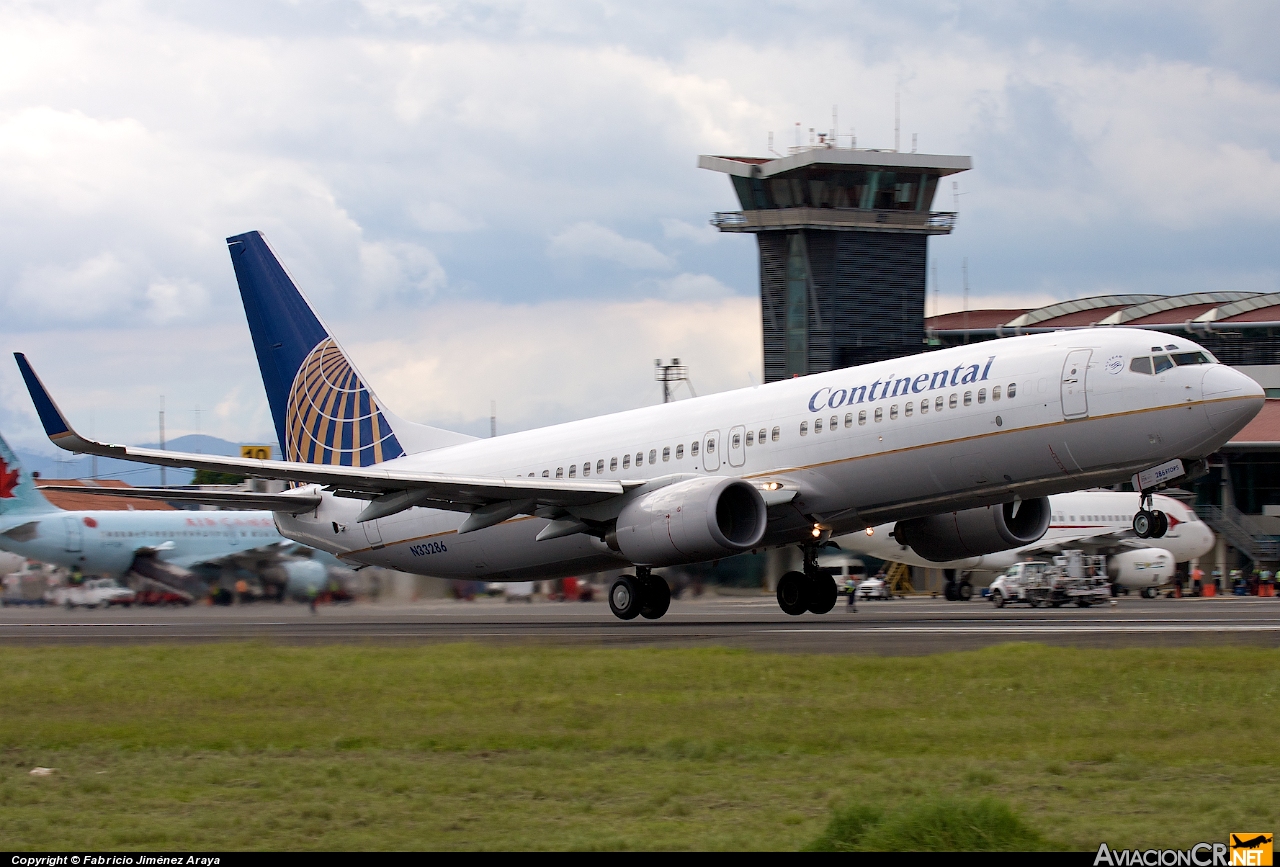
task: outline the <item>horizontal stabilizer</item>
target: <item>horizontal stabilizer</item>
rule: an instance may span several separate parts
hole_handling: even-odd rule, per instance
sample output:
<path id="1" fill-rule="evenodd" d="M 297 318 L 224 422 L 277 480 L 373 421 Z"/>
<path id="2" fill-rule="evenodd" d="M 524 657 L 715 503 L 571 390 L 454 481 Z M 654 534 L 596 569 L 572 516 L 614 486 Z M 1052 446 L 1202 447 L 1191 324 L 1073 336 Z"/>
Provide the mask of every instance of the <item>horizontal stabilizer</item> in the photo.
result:
<path id="1" fill-rule="evenodd" d="M 319 506 L 322 498 L 319 494 L 310 492 L 286 493 L 265 493 L 234 491 L 205 491 L 190 489 L 133 487 L 92 489 L 94 494 L 98 495 L 211 505 L 226 506 L 242 509 L 261 509 L 296 514 L 312 511 Z M 43 485 L 38 489 L 55 491 L 83 493 L 86 489 L 81 486 Z"/>

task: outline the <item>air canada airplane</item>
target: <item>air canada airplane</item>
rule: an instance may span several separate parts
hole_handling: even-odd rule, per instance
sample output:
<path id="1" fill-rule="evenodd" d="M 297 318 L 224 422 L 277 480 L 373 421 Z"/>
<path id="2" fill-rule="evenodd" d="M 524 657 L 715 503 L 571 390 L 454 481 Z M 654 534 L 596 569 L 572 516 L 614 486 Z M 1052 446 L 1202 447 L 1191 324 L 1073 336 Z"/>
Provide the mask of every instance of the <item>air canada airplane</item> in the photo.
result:
<path id="1" fill-rule="evenodd" d="M 1169 527 L 1156 546 L 1136 537 L 1132 529 L 1138 499 L 1131 493 L 1093 490 L 1049 496 L 1050 523 L 1045 535 L 1029 544 L 980 555 L 933 561 L 897 539 L 894 524 L 885 524 L 833 539 L 841 548 L 908 565 L 937 568 L 962 574 L 959 580 L 947 580 L 946 598 L 967 601 L 974 591 L 963 573 L 970 571 L 1001 572 L 1023 559 L 1050 555 L 1070 548 L 1107 556 L 1108 573 L 1114 583 L 1125 590 L 1138 590 L 1145 598 L 1154 595 L 1154 590 L 1172 580 L 1176 564 L 1198 558 L 1211 551 L 1215 540 L 1212 530 L 1186 505 L 1170 497 L 1155 494 L 1152 504 L 1166 516 Z"/>
<path id="2" fill-rule="evenodd" d="M 914 538 L 929 538 L 939 551 L 987 553 L 1033 542 L 1051 522 L 1047 495 L 1128 480 L 1130 475 L 1162 466 L 1161 478 L 1193 472 L 1261 409 L 1263 389 L 1189 340 L 1134 328 L 1085 329 L 995 340 L 486 439 L 405 422 L 384 407 L 287 274 L 260 232 L 228 238 L 231 257 L 285 462 L 167 452 L 93 442 L 75 432 L 22 354 L 15 355 L 46 432 L 56 444 L 73 452 L 286 480 L 296 487 L 276 495 L 244 493 L 242 503 L 272 509 L 282 535 L 355 562 L 450 578 L 519 581 L 635 566 L 635 574 L 616 579 L 607 598 L 621 619 L 662 617 L 669 605 L 669 588 L 652 568 L 717 559 L 746 550 L 800 545 L 806 567 L 779 579 L 777 601 L 787 614 L 826 613 L 836 604 L 835 582 L 816 565 L 819 547 L 831 537 L 892 521 Z M 1161 526 L 1147 490 L 1133 495 L 1144 528 Z"/>

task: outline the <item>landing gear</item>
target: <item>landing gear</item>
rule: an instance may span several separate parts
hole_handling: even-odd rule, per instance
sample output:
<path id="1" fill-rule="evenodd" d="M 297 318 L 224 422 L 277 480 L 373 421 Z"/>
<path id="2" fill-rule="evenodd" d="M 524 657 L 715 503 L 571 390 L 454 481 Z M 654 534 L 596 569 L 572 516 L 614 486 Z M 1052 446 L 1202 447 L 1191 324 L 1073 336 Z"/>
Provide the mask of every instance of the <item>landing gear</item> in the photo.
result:
<path id="1" fill-rule="evenodd" d="M 962 574 L 957 582 L 957 570 L 945 570 L 946 583 L 944 589 L 944 598 L 948 601 L 970 601 L 973 596 L 973 586 Z"/>
<path id="2" fill-rule="evenodd" d="M 1152 497 L 1151 493 L 1142 493 L 1141 508 L 1134 516 L 1132 526 L 1135 535 L 1141 538 L 1161 538 L 1167 533 L 1169 526 L 1167 515 L 1161 511 L 1151 509 Z"/>
<path id="3" fill-rule="evenodd" d="M 1141 589 L 1140 594 L 1141 598 L 1146 599 L 1154 599 L 1157 595 L 1156 589 L 1151 587 Z"/>
<path id="4" fill-rule="evenodd" d="M 967 580 L 961 580 L 957 586 L 957 599 L 960 601 L 970 601 L 973 595 L 973 589 L 971 583 Z"/>
<path id="5" fill-rule="evenodd" d="M 652 620 L 660 619 L 668 610 L 671 598 L 669 585 L 661 577 L 652 575 L 650 567 L 637 567 L 637 576 L 622 575 L 614 582 L 609 593 L 609 604 L 614 615 L 623 620 L 631 620 L 639 616 Z"/>
<path id="6" fill-rule="evenodd" d="M 804 572 L 788 572 L 779 579 L 776 595 L 780 608 L 789 615 L 798 616 L 807 611 L 816 614 L 826 614 L 833 609 L 838 597 L 838 590 L 833 577 L 821 570 L 816 561 L 818 547 L 807 545 L 802 548 L 804 555 Z"/>

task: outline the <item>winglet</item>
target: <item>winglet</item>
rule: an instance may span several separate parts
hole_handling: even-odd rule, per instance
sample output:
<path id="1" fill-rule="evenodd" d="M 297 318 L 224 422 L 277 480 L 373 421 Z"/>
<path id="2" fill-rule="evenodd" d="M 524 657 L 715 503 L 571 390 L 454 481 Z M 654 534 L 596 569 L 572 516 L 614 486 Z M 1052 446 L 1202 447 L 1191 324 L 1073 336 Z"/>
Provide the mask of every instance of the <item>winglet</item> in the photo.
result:
<path id="1" fill-rule="evenodd" d="M 14 356 L 43 426 L 47 435 L 56 443 L 58 439 L 75 434 L 72 429 L 22 352 L 15 352 Z"/>

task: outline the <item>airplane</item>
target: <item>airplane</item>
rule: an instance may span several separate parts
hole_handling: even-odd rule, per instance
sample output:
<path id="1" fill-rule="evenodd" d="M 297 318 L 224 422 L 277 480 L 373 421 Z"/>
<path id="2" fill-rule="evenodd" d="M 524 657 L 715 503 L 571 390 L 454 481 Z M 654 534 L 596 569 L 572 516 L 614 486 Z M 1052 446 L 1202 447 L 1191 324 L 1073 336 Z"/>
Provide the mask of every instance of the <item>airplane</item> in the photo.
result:
<path id="1" fill-rule="evenodd" d="M 50 503 L 7 443 L 0 436 L 0 548 L 19 557 L 57 565 L 86 575 L 120 578 L 132 571 L 167 583 L 183 581 L 185 571 L 205 566 L 256 562 L 262 558 L 284 569 L 288 580 L 288 565 L 272 554 L 272 549 L 293 545 L 278 534 L 270 511 L 180 511 L 62 510 Z M 132 489 L 104 489 L 128 495 Z"/>
<path id="2" fill-rule="evenodd" d="M 893 524 L 884 524 L 833 539 L 839 547 L 888 561 L 946 570 L 948 577 L 945 593 L 946 599 L 966 601 L 973 595 L 972 586 L 962 573 L 971 571 L 1001 572 L 1027 558 L 1060 552 L 1069 548 L 1107 556 L 1108 572 L 1114 584 L 1126 591 L 1138 590 L 1144 598 L 1153 598 L 1156 589 L 1172 580 L 1175 564 L 1199 558 L 1211 550 L 1216 540 L 1212 531 L 1188 506 L 1168 496 L 1154 495 L 1154 504 L 1168 517 L 1169 529 L 1157 547 L 1137 539 L 1132 531 L 1135 498 L 1133 493 L 1091 490 L 1049 496 L 1050 520 L 1046 534 L 1032 543 L 982 555 L 937 561 L 926 558 L 895 537 Z M 962 574 L 957 582 L 954 573 Z"/>
<path id="3" fill-rule="evenodd" d="M 519 582 L 634 566 L 611 584 L 607 601 L 622 620 L 662 617 L 670 605 L 670 588 L 652 569 L 780 546 L 799 545 L 805 568 L 780 577 L 776 599 L 787 614 L 827 613 L 835 606 L 835 582 L 816 564 L 820 546 L 832 537 L 893 521 L 947 557 L 992 552 L 1039 539 L 1050 525 L 1048 495 L 1123 482 L 1136 472 L 1152 482 L 1134 496 L 1136 530 L 1159 536 L 1162 513 L 1150 506 L 1154 487 L 1204 470 L 1205 459 L 1255 416 L 1264 403 L 1263 388 L 1186 338 L 1132 328 L 1092 328 L 998 339 L 480 440 L 403 420 L 384 407 L 257 231 L 226 239 L 272 415 L 287 460 L 273 461 L 172 452 L 95 442 L 76 433 L 22 352 L 14 355 L 47 435 L 62 449 L 147 463 L 286 480 L 295 487 L 278 494 L 243 494 L 242 501 L 273 510 L 282 535 L 354 562 L 449 578 Z"/>

